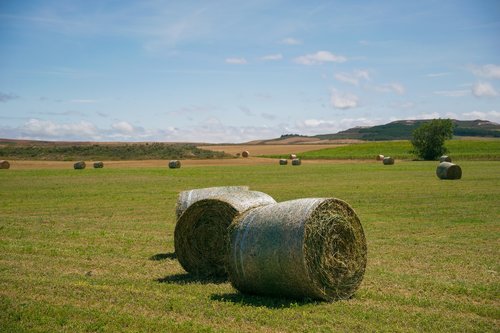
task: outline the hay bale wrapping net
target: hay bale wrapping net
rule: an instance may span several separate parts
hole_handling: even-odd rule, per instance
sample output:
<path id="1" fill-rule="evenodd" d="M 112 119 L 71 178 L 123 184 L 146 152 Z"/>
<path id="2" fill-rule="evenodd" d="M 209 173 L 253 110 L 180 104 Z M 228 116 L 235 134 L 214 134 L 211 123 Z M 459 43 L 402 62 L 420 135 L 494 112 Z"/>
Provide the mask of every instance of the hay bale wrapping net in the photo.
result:
<path id="1" fill-rule="evenodd" d="M 10 163 L 6 160 L 0 160 L 0 169 L 9 169 L 10 167 Z"/>
<path id="2" fill-rule="evenodd" d="M 438 178 L 443 179 L 448 179 L 452 180 L 457 179 L 461 179 L 462 175 L 462 171 L 460 167 L 460 166 L 457 165 L 449 162 L 441 162 L 438 166 L 436 170 L 436 174 Z"/>
<path id="3" fill-rule="evenodd" d="M 169 161 L 168 167 L 172 169 L 179 168 L 181 167 L 181 162 L 178 160 L 173 160 Z"/>
<path id="4" fill-rule="evenodd" d="M 74 163 L 74 169 L 85 169 L 86 165 L 87 164 L 83 161 L 79 161 L 79 162 Z"/>
<path id="5" fill-rule="evenodd" d="M 174 241 L 175 251 L 179 262 L 186 271 L 197 276 L 206 276 L 223 277 L 227 276 L 226 268 L 228 234 L 227 229 L 236 217 L 249 209 L 265 205 L 276 203 L 274 199 L 265 193 L 254 191 L 237 191 L 229 193 L 222 194 L 214 198 L 200 200 L 190 205 L 182 214 L 177 222 L 174 233 Z"/>
<path id="6" fill-rule="evenodd" d="M 104 163 L 101 161 L 97 161 L 93 163 L 93 167 L 96 168 L 102 168 L 104 167 Z"/>
<path id="7" fill-rule="evenodd" d="M 245 293 L 328 300 L 345 299 L 350 297 L 360 285 L 365 271 L 367 259 L 367 248 L 363 228 L 354 210 L 344 201 L 332 198 L 309 198 L 283 202 L 253 209 L 238 217 L 229 227 L 229 233 L 227 269 L 231 283 L 237 289 Z"/>

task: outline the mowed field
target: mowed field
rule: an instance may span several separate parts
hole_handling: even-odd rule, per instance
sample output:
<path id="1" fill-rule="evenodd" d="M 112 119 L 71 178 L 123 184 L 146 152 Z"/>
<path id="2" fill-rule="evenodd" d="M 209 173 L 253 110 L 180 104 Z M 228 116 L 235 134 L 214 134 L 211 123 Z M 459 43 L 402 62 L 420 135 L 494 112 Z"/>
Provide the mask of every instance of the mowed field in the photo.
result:
<path id="1" fill-rule="evenodd" d="M 441 181 L 435 175 L 436 162 L 419 162 L 401 161 L 389 167 L 376 162 L 305 163 L 301 166 L 280 166 L 272 159 L 273 164 L 235 165 L 195 165 L 169 170 L 165 164 L 143 166 L 127 164 L 101 169 L 74 170 L 70 168 L 16 168 L 16 160 L 10 170 L 0 170 L 0 320 L 0 331 L 73 332 L 153 331 L 174 332 L 296 332 L 369 331 L 405 332 L 444 331 L 492 332 L 500 330 L 499 238 L 500 234 L 500 161 L 463 161 L 463 179 L 456 181 Z M 249 185 L 251 189 L 266 192 L 279 201 L 308 197 L 337 197 L 350 203 L 361 219 L 368 243 L 368 264 L 363 283 L 352 299 L 330 303 L 239 294 L 227 281 L 200 280 L 186 273 L 176 260 L 173 239 L 176 197 L 181 190 L 223 185 Z"/>

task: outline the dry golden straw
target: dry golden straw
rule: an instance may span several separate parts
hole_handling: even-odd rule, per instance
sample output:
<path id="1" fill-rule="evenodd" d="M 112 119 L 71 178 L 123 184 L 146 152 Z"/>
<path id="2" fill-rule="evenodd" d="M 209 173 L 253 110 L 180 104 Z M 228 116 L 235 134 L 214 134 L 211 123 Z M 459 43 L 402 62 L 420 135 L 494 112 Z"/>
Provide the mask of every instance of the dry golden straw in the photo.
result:
<path id="1" fill-rule="evenodd" d="M 96 168 L 102 168 L 104 167 L 104 163 L 101 161 L 97 161 L 93 163 L 93 167 Z"/>
<path id="2" fill-rule="evenodd" d="M 384 155 L 377 155 L 376 160 L 378 161 L 382 161 L 384 159 Z"/>
<path id="3" fill-rule="evenodd" d="M 10 163 L 6 160 L 0 160 L 0 169 L 9 169 L 10 167 Z"/>
<path id="4" fill-rule="evenodd" d="M 242 157 L 247 158 L 251 155 L 250 154 L 249 151 L 243 151 L 241 155 Z"/>
<path id="5" fill-rule="evenodd" d="M 278 203 L 252 209 L 235 220 L 229 228 L 228 272 L 230 281 L 235 288 L 245 293 L 328 300 L 346 299 L 353 295 L 363 279 L 367 261 L 367 247 L 363 229 L 355 212 L 346 202 L 333 198 L 307 198 Z"/>
<path id="6" fill-rule="evenodd" d="M 438 178 L 443 179 L 448 179 L 452 180 L 457 179 L 461 179 L 462 175 L 462 171 L 460 167 L 460 166 L 457 165 L 449 162 L 441 162 L 438 166 L 436 170 L 436 174 Z"/>
<path id="7" fill-rule="evenodd" d="M 442 162 L 452 162 L 452 161 L 451 157 L 444 155 L 440 157 L 439 161 Z"/>
<path id="8" fill-rule="evenodd" d="M 170 169 L 180 168 L 181 166 L 181 162 L 178 160 L 171 160 L 168 165 Z"/>
<path id="9" fill-rule="evenodd" d="M 86 165 L 87 164 L 83 161 L 78 161 L 80 162 L 76 162 L 74 165 L 74 169 L 85 169 Z"/>

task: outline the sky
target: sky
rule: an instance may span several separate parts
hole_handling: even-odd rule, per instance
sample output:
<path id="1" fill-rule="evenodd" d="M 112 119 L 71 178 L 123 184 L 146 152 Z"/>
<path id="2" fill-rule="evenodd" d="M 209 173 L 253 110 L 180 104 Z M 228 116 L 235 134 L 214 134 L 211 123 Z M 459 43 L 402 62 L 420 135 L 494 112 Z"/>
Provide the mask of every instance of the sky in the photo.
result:
<path id="1" fill-rule="evenodd" d="M 311 135 L 333 133 L 356 126 L 372 126 L 402 119 L 428 119 L 432 118 L 479 119 L 500 122 L 500 0 L 347 1 L 329 0 L 293 1 L 271 0 L 233 1 L 176 1 L 146 0 L 138 1 L 0 0 L 0 137 L 18 139 L 93 141 L 142 141 L 236 143 L 259 139 L 275 138 L 285 134 Z"/>

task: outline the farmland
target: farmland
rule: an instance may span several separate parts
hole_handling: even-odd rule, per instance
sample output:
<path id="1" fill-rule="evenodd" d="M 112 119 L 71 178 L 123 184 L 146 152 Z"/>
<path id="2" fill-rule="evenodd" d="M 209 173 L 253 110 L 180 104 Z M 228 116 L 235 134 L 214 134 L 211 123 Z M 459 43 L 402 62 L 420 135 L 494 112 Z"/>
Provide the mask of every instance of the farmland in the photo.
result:
<path id="1" fill-rule="evenodd" d="M 411 331 L 496 331 L 500 330 L 499 236 L 500 161 L 460 161 L 464 177 L 458 181 L 439 181 L 435 175 L 436 162 L 398 161 L 393 167 L 374 162 L 305 162 L 299 167 L 260 163 L 263 159 L 225 159 L 217 164 L 184 163 L 182 169 L 170 170 L 159 162 L 119 162 L 103 169 L 71 170 L 70 164 L 54 168 L 25 161 L 14 162 L 11 170 L 0 170 L 0 202 L 0 327 L 6 331 L 94 331 L 250 332 Z M 305 197 L 338 197 L 350 203 L 361 219 L 368 243 L 368 266 L 362 285 L 351 300 L 329 303 L 245 295 L 239 294 L 227 281 L 201 280 L 187 274 L 177 262 L 174 251 L 175 203 L 179 191 L 194 188 L 223 185 L 249 185 L 251 189 L 266 192 L 279 201 Z M 25 167 L 16 168 L 16 162 Z"/>

